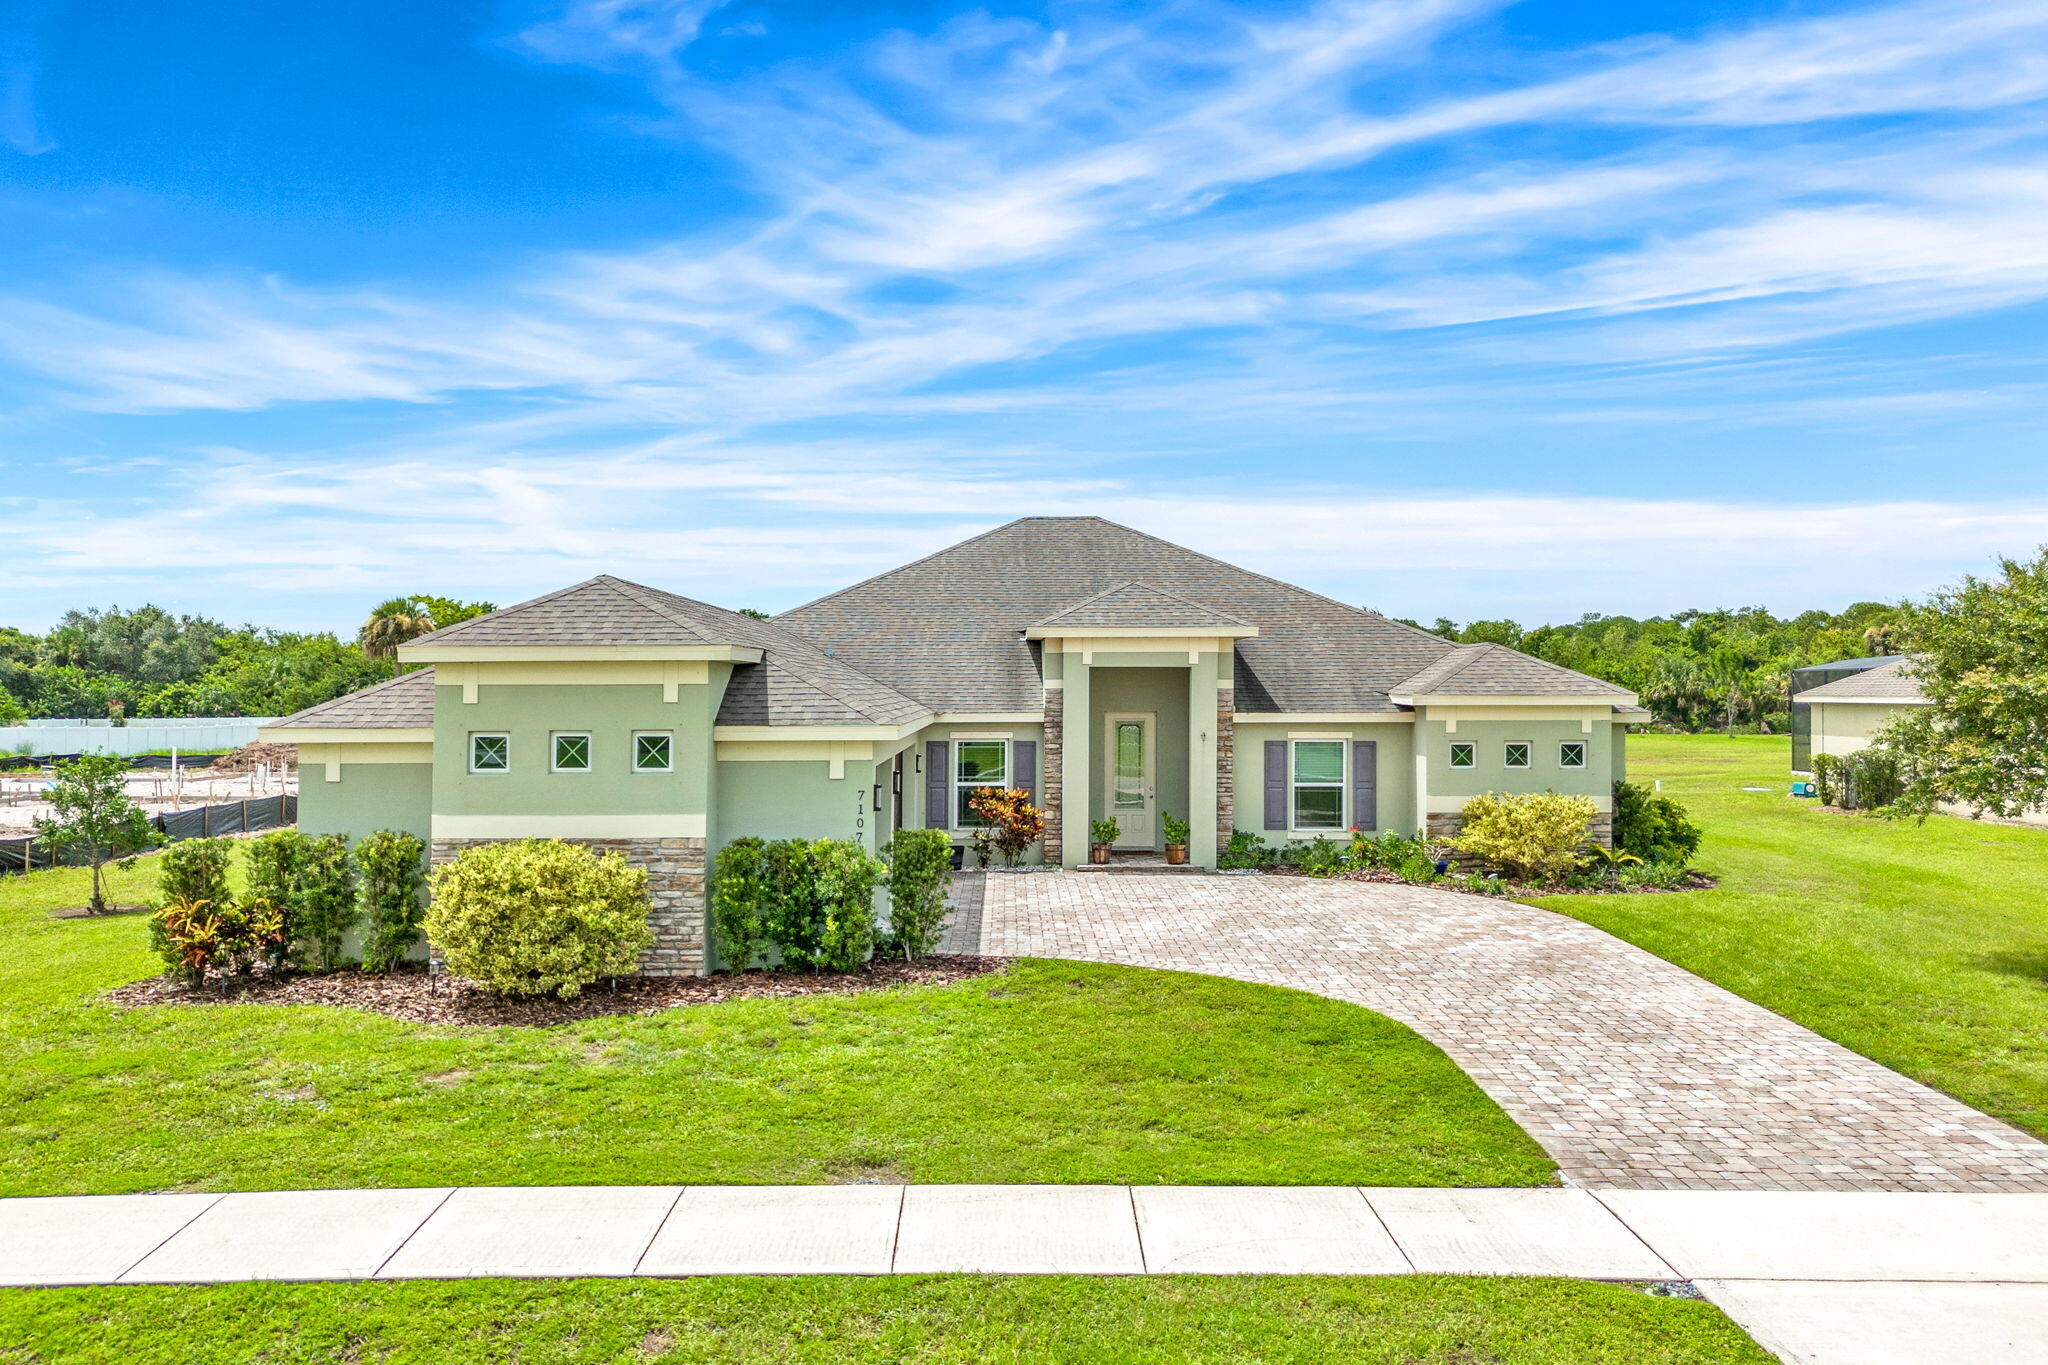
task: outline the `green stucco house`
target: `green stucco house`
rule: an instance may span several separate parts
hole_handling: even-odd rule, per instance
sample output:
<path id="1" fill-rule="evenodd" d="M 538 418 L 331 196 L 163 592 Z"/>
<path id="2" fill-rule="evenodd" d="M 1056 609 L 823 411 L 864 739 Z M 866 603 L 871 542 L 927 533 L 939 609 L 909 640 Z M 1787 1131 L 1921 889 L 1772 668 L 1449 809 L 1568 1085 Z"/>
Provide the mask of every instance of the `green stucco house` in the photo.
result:
<path id="1" fill-rule="evenodd" d="M 1234 826 L 1278 842 L 1359 828 L 1452 833 L 1465 800 L 1486 790 L 1581 792 L 1608 812 L 1612 782 L 1623 774 L 1625 726 L 1648 718 L 1629 691 L 1493 644 L 1461 645 L 1098 518 L 1025 518 L 765 621 L 606 575 L 419 638 L 398 651 L 418 671 L 278 721 L 264 736 L 301 746 L 300 827 L 315 833 L 410 829 L 443 861 L 472 842 L 550 836 L 615 849 L 649 868 L 658 940 L 643 965 L 651 973 L 689 973 L 708 965 L 702 893 L 707 855 L 731 837 L 844 837 L 878 848 L 898 826 L 935 827 L 969 840 L 968 798 L 982 784 L 1027 787 L 1047 813 L 1046 861 L 1086 865 L 1090 819 L 1117 818 L 1126 850 L 1158 849 L 1163 811 L 1189 820 L 1191 863 L 1211 867 Z"/>

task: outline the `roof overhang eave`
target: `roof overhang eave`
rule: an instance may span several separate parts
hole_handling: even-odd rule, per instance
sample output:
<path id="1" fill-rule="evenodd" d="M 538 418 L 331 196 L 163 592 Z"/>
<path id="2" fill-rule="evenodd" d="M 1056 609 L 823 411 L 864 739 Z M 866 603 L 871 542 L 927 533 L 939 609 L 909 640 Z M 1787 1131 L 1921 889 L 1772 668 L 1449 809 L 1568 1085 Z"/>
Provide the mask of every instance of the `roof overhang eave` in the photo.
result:
<path id="1" fill-rule="evenodd" d="M 1543 706 L 1576 708 L 1633 706 L 1639 704 L 1635 693 L 1617 692 L 1579 695 L 1533 694 L 1451 694 L 1394 693 L 1388 698 L 1396 705 L 1415 707 L 1434 707 Z"/>
<path id="2" fill-rule="evenodd" d="M 658 645 L 578 646 L 520 645 L 466 646 L 454 644 L 400 645 L 396 653 L 402 663 L 618 662 L 625 661 L 696 661 L 759 664 L 766 654 L 762 648 L 731 645 Z"/>
<path id="3" fill-rule="evenodd" d="M 1256 637 L 1259 633 L 1256 626 L 1153 627 L 1125 627 L 1117 628 L 1050 625 L 1033 625 L 1023 630 L 1023 638 L 1030 640 L 1077 638 L 1114 639 L 1192 638 L 1243 639 Z"/>

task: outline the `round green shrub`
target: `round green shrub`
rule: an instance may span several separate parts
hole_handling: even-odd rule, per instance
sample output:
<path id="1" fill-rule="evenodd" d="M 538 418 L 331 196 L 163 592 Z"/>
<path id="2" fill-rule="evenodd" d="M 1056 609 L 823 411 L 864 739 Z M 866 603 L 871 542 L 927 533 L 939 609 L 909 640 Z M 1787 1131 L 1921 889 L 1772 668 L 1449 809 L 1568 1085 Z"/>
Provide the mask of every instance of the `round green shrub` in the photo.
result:
<path id="1" fill-rule="evenodd" d="M 1696 852 L 1703 835 L 1681 803 L 1644 785 L 1622 781 L 1614 784 L 1612 837 L 1614 846 L 1649 863 L 1673 862 L 1684 866 Z"/>
<path id="2" fill-rule="evenodd" d="M 577 996 L 583 987 L 604 976 L 632 974 L 640 952 L 652 942 L 645 870 L 630 866 L 619 854 L 600 854 L 558 840 L 531 839 L 473 846 L 435 872 L 424 927 L 451 972 L 497 994 Z"/>

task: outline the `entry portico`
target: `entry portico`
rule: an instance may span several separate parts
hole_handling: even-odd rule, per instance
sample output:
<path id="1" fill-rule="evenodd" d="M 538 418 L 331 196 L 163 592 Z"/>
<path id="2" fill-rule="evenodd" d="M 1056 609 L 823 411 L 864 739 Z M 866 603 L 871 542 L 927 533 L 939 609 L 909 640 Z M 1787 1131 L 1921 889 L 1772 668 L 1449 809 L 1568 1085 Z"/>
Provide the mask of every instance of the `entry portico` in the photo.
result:
<path id="1" fill-rule="evenodd" d="M 1046 846 L 1068 865 L 1087 861 L 1091 820 L 1117 818 L 1121 828 L 1120 846 L 1160 847 L 1162 812 L 1178 814 L 1190 824 L 1190 862 L 1212 866 L 1232 827 L 1232 661 L 1237 642 L 1258 636 L 1257 626 L 1149 584 L 1124 582 L 1026 629 L 1024 637 L 1040 643 L 1044 690 Z"/>

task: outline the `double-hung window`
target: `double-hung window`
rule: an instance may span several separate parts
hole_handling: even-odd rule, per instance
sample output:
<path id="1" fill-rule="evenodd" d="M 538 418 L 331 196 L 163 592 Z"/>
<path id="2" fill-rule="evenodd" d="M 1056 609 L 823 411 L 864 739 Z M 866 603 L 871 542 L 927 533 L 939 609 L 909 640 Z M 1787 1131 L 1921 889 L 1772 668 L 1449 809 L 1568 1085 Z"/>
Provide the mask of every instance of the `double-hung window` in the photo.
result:
<path id="1" fill-rule="evenodd" d="M 634 773 L 665 773 L 673 770 L 673 733 L 668 731 L 635 731 L 631 738 L 631 766 Z"/>
<path id="2" fill-rule="evenodd" d="M 1455 742 L 1449 745 L 1448 766 L 1452 769 L 1473 769 L 1476 765 L 1476 754 L 1475 745 L 1470 742 Z"/>
<path id="3" fill-rule="evenodd" d="M 1295 740 L 1292 746 L 1292 828 L 1299 830 L 1341 830 L 1344 826 L 1345 741 L 1339 740 Z"/>
<path id="4" fill-rule="evenodd" d="M 1002 739 L 963 740 L 955 744 L 955 828 L 975 828 L 987 823 L 970 808 L 970 802 L 977 793 L 988 788 L 1008 787 L 1009 741 Z"/>
<path id="5" fill-rule="evenodd" d="M 555 732 L 551 737 L 551 770 L 557 773 L 585 773 L 591 771 L 591 735 L 584 732 Z"/>
<path id="6" fill-rule="evenodd" d="M 1559 748 L 1559 767 L 1567 769 L 1583 769 L 1586 764 L 1586 745 L 1582 742 L 1562 742 Z"/>
<path id="7" fill-rule="evenodd" d="M 479 774 L 509 772 L 509 735 L 501 732 L 471 733 L 469 740 L 469 772 Z"/>
<path id="8" fill-rule="evenodd" d="M 1531 743 L 1524 741 L 1506 743 L 1504 747 L 1504 767 L 1511 769 L 1527 769 L 1531 767 Z"/>

